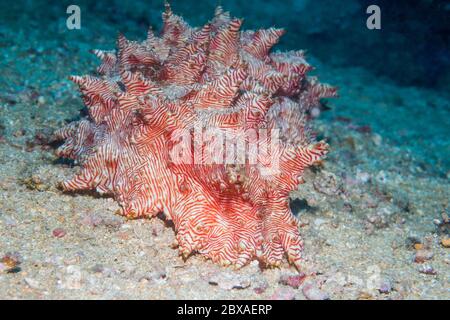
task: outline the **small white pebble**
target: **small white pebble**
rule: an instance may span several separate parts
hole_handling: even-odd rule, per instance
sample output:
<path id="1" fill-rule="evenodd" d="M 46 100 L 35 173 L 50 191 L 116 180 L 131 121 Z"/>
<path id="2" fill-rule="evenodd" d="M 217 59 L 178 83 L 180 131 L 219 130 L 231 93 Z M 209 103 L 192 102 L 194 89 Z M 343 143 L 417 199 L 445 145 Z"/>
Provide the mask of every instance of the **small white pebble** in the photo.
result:
<path id="1" fill-rule="evenodd" d="M 38 104 L 42 105 L 46 103 L 46 101 L 45 97 L 41 96 L 39 96 L 37 101 L 38 103 Z"/>
<path id="2" fill-rule="evenodd" d="M 24 278 L 24 281 L 30 288 L 35 289 L 40 289 L 40 285 L 38 281 L 32 278 L 26 277 L 28 278 Z"/>
<path id="3" fill-rule="evenodd" d="M 379 134 L 375 134 L 372 136 L 372 140 L 376 146 L 380 146 L 382 142 L 382 138 Z"/>

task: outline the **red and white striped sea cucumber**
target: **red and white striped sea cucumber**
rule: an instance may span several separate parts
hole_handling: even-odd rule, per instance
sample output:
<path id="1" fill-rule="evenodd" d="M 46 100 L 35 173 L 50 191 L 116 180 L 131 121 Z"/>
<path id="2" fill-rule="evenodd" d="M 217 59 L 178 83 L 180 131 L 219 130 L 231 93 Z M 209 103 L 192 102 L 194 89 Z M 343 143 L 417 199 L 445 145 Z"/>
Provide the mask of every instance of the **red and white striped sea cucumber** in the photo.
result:
<path id="1" fill-rule="evenodd" d="M 130 218 L 154 217 L 160 213 L 173 222 L 180 253 L 186 257 L 195 252 L 219 264 L 240 267 L 257 258 L 266 267 L 279 266 L 284 256 L 296 267 L 300 266 L 302 246 L 297 220 L 289 208 L 289 193 L 301 183 L 303 170 L 325 156 L 328 147 L 325 142 L 315 142 L 307 124 L 309 111 L 323 98 L 336 96 L 336 89 L 318 82 L 316 78 L 306 75 L 311 68 L 302 51 L 270 52 L 285 30 L 275 28 L 241 31 L 242 20 L 235 19 L 218 7 L 212 20 L 200 29 L 191 27 L 167 5 L 163 17 L 163 29 L 158 37 L 151 29 L 143 42 L 130 41 L 119 34 L 117 51 L 92 51 L 102 60 L 97 76 L 73 76 L 69 78 L 79 86 L 89 116 L 55 132 L 54 138 L 65 142 L 57 151 L 60 157 L 73 159 L 81 168 L 72 179 L 60 183 L 65 192 L 90 189 L 115 197 L 121 207 L 120 214 Z"/>

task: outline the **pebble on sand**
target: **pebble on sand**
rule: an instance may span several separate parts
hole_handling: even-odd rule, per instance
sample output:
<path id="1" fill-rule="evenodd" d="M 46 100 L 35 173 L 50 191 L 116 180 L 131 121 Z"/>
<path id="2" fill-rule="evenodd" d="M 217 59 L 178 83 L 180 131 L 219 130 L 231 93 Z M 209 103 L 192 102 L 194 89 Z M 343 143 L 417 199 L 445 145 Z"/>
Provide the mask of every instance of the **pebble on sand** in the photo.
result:
<path id="1" fill-rule="evenodd" d="M 448 248 L 450 248 L 450 238 L 448 237 L 441 239 L 441 243 L 443 247 Z"/>
<path id="2" fill-rule="evenodd" d="M 40 285 L 38 281 L 32 278 L 27 277 L 23 279 L 25 280 L 24 281 L 26 285 L 32 289 L 40 289 Z"/>
<path id="3" fill-rule="evenodd" d="M 302 291 L 305 297 L 309 300 L 329 300 L 330 298 L 328 294 L 318 288 L 315 284 L 312 283 L 308 283 L 303 287 Z"/>
<path id="4" fill-rule="evenodd" d="M 385 279 L 383 279 L 380 284 L 378 290 L 380 293 L 387 294 L 391 292 L 392 288 L 391 282 L 389 280 Z"/>
<path id="5" fill-rule="evenodd" d="M 414 262 L 418 263 L 422 263 L 428 260 L 432 259 L 432 258 L 434 255 L 432 251 L 424 249 L 420 249 L 419 251 L 418 249 L 414 257 Z"/>
<path id="6" fill-rule="evenodd" d="M 54 237 L 59 238 L 61 238 L 65 236 L 66 234 L 65 230 L 61 228 L 58 228 L 54 229 L 52 233 Z"/>
<path id="7" fill-rule="evenodd" d="M 301 273 L 297 275 L 284 275 L 280 277 L 279 283 L 285 285 L 289 286 L 295 289 L 298 289 L 306 278 L 306 275 L 303 273 Z"/>
<path id="8" fill-rule="evenodd" d="M 22 261 L 21 256 L 19 253 L 15 252 L 7 252 L 0 260 L 1 265 L 2 263 L 2 268 L 6 269 L 7 272 L 11 272 L 13 270 L 18 269 Z"/>
<path id="9" fill-rule="evenodd" d="M 437 274 L 436 270 L 431 266 L 429 265 L 426 265 L 422 266 L 419 270 L 420 273 L 430 275 L 435 275 Z"/>
<path id="10" fill-rule="evenodd" d="M 39 96 L 37 100 L 38 104 L 40 105 L 44 105 L 46 102 L 46 100 L 44 96 Z"/>

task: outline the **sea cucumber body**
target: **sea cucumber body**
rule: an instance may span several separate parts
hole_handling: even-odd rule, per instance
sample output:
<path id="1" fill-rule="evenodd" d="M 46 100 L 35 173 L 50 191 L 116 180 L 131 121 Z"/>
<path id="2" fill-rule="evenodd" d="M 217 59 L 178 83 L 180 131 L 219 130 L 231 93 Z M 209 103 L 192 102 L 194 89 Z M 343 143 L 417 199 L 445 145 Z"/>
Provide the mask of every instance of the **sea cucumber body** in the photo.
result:
<path id="1" fill-rule="evenodd" d="M 297 188 L 304 169 L 324 157 L 327 151 L 327 143 L 315 142 L 307 125 L 310 109 L 318 105 L 320 99 L 336 96 L 336 89 L 318 82 L 316 78 L 307 76 L 310 67 L 302 51 L 270 53 L 284 31 L 273 28 L 255 31 L 241 31 L 242 20 L 232 18 L 219 7 L 213 19 L 202 28 L 193 28 L 168 8 L 163 15 L 164 25 L 159 38 L 150 30 L 147 39 L 141 43 L 126 40 L 124 36 L 118 36 L 118 52 L 92 51 L 103 61 L 98 69 L 99 76 L 72 76 L 71 80 L 78 84 L 89 113 L 87 118 L 70 124 L 55 133 L 55 139 L 66 141 L 58 150 L 58 156 L 75 159 L 81 169 L 72 179 L 62 182 L 61 187 L 67 191 L 90 189 L 113 196 L 121 206 L 121 214 L 131 218 L 152 217 L 162 212 L 174 225 L 180 253 L 186 257 L 195 252 L 223 265 L 242 266 L 257 258 L 266 266 L 279 266 L 285 254 L 289 262 L 299 267 L 302 247 L 297 221 L 289 209 L 289 192 Z M 238 154 L 245 154 L 243 162 Z M 227 139 L 235 142 L 227 145 Z"/>

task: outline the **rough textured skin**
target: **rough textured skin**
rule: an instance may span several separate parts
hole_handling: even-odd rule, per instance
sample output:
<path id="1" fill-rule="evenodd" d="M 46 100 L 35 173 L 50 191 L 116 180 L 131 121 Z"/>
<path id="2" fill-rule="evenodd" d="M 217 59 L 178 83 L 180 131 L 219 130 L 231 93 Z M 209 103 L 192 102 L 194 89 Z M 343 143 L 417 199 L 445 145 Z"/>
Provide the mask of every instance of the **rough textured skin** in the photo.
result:
<path id="1" fill-rule="evenodd" d="M 55 133 L 55 139 L 66 141 L 57 151 L 59 156 L 74 159 L 82 169 L 70 180 L 61 183 L 61 187 L 67 191 L 94 189 L 101 193 L 112 195 L 121 206 L 121 214 L 130 218 L 152 217 L 162 212 L 168 220 L 173 221 L 180 252 L 185 257 L 195 252 L 223 265 L 242 266 L 257 258 L 266 267 L 279 265 L 285 255 L 289 262 L 299 267 L 302 245 L 297 222 L 289 207 L 289 192 L 297 188 L 304 169 L 322 158 L 327 153 L 327 143 L 314 141 L 306 124 L 309 110 L 319 103 L 319 99 L 336 95 L 336 90 L 305 75 L 311 68 L 306 62 L 302 51 L 269 53 L 284 31 L 276 28 L 254 31 L 239 31 L 243 20 L 233 19 L 219 7 L 213 19 L 202 28 L 192 28 L 168 7 L 163 15 L 164 26 L 159 38 L 150 29 L 147 39 L 141 43 L 129 41 L 119 35 L 117 52 L 93 51 L 103 61 L 98 69 L 99 76 L 70 77 L 79 87 L 89 114 L 87 118 L 70 124 Z M 216 137 L 226 132 L 240 143 L 236 150 L 244 150 L 247 157 L 240 163 L 232 149 L 225 146 L 229 161 L 223 162 L 222 152 L 225 143 Z M 269 169 L 275 161 L 278 171 Z M 279 143 L 273 134 L 276 130 L 279 136 Z M 216 131 L 211 139 L 211 127 Z M 198 136 L 204 140 L 198 143 Z"/>

